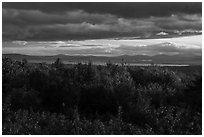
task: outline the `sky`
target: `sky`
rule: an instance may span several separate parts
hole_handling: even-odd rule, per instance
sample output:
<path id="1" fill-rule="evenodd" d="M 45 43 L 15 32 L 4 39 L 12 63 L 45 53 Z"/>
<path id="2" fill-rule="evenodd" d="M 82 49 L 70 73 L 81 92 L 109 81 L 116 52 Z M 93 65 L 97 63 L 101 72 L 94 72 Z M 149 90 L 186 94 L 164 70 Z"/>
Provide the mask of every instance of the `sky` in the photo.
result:
<path id="1" fill-rule="evenodd" d="M 133 55 L 146 55 L 151 56 L 163 54 L 168 55 L 176 55 L 180 54 L 190 56 L 194 55 L 198 56 L 202 56 L 202 35 L 196 35 L 194 36 L 189 36 L 173 38 L 148 39 L 136 39 L 132 40 L 126 39 L 100 39 L 84 40 L 52 41 L 11 41 L 3 42 L 3 46 L 2 50 L 4 54 L 14 53 L 30 55 L 40 56 L 59 55 L 57 54 L 72 55 L 76 56 L 80 55 L 109 56 Z"/>
<path id="2" fill-rule="evenodd" d="M 137 2 L 133 3 L 128 2 L 126 3 L 106 3 L 102 2 L 94 3 L 46 3 L 40 2 L 36 3 L 14 2 L 2 2 L 2 35 L 3 41 L 14 41 L 18 40 L 25 41 L 52 41 L 75 40 L 101 39 L 130 37 L 150 39 L 152 38 L 173 37 L 177 37 L 189 35 L 197 35 L 202 33 L 202 3 L 197 2 L 191 3 L 184 2 L 180 3 L 152 3 L 148 2 L 142 3 Z"/>

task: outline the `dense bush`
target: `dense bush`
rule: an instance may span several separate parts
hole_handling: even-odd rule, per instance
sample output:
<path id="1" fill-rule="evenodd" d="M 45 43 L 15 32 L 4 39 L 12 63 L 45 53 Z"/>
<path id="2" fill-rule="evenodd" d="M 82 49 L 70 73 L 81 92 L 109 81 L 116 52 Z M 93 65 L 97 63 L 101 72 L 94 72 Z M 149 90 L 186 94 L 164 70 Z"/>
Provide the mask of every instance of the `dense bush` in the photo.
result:
<path id="1" fill-rule="evenodd" d="M 16 113 L 8 109 L 4 113 L 4 115 L 7 115 L 3 122 L 3 134 L 37 134 L 50 134 L 54 135 L 61 134 L 68 134 L 89 135 L 107 135 L 114 134 L 118 135 L 125 134 L 154 134 L 152 130 L 149 127 L 142 129 L 138 127 L 131 124 L 129 124 L 125 122 L 119 117 L 117 117 L 108 121 L 104 122 L 98 119 L 92 120 L 87 120 L 86 118 L 80 119 L 78 112 L 75 110 L 73 119 L 67 119 L 67 117 L 61 114 L 51 113 L 47 112 L 37 113 L 29 113 L 28 111 L 19 109 Z"/>
<path id="2" fill-rule="evenodd" d="M 58 59 L 52 65 L 44 64 L 30 64 L 25 59 L 21 61 L 16 61 L 9 58 L 3 58 L 2 67 L 3 107 L 2 105 L 3 117 L 2 127 L 3 134 L 202 134 L 202 76 L 199 70 L 198 72 L 196 67 L 190 66 L 187 71 L 180 69 L 155 66 L 143 67 L 133 67 L 116 65 L 109 63 L 105 66 L 95 66 L 90 62 L 87 64 L 66 65 Z M 191 70 L 191 74 L 189 76 L 189 70 Z"/>

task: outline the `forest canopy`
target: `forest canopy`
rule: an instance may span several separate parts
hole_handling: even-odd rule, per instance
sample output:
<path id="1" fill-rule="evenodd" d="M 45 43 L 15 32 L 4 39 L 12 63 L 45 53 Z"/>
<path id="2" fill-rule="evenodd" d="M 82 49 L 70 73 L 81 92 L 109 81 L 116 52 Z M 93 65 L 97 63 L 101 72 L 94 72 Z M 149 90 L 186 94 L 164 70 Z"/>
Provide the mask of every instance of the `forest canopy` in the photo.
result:
<path id="1" fill-rule="evenodd" d="M 50 65 L 41 63 L 33 64 L 24 59 L 20 62 L 10 58 L 3 58 L 2 63 L 2 89 L 3 103 L 2 134 L 90 134 L 107 134 L 105 135 L 115 134 L 202 134 L 202 75 L 201 66 L 173 67 L 148 66 L 144 67 L 119 65 L 108 63 L 104 66 L 94 65 L 90 62 L 85 64 L 79 63 L 75 65 L 66 65 L 59 59 Z"/>

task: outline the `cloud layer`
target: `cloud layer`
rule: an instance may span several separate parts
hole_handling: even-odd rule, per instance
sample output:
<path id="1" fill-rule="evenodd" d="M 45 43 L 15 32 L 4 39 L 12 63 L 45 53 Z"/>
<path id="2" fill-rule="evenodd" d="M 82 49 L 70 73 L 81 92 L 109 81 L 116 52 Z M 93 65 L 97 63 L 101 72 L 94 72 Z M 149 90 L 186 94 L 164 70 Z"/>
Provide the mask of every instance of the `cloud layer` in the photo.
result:
<path id="1" fill-rule="evenodd" d="M 131 4 L 123 4 L 123 6 L 119 3 L 115 5 L 110 3 L 109 7 L 113 7 L 117 11 L 111 10 L 107 6 L 107 10 L 105 10 L 105 7 L 97 9 L 92 9 L 91 6 L 87 6 L 86 4 L 77 6 L 75 5 L 70 7 L 70 9 L 63 6 L 61 11 L 59 6 L 54 8 L 51 3 L 50 6 L 51 8 L 44 9 L 40 7 L 44 4 L 36 6 L 35 3 L 33 8 L 27 4 L 27 9 L 25 3 L 24 6 L 19 6 L 19 4 L 11 3 L 4 3 L 3 6 L 2 15 L 3 27 L 2 31 L 3 35 L 3 40 L 58 40 L 81 39 L 106 38 L 115 37 L 140 37 L 145 38 L 160 37 L 165 35 L 156 35 L 162 32 L 168 36 L 176 36 L 188 34 L 200 34 L 202 29 L 202 16 L 200 11 L 195 10 L 197 5 L 192 7 L 192 10 L 186 10 L 182 8 L 178 11 L 179 3 L 177 8 L 175 5 L 173 5 L 175 10 L 170 5 L 168 10 L 161 15 L 157 14 L 164 11 L 165 4 L 159 3 L 161 11 L 153 12 L 151 8 L 155 9 L 155 4 L 149 6 L 149 9 L 143 9 L 139 10 L 140 14 L 134 12 L 136 12 Z M 120 12 L 118 11 L 123 9 L 127 9 L 128 13 Z M 132 9 L 132 13 L 128 8 Z M 140 5 L 139 3 L 134 5 Z M 152 11 L 152 14 L 149 12 Z"/>
<path id="2" fill-rule="evenodd" d="M 201 34 L 196 36 L 192 36 L 176 38 L 151 39 L 147 39 L 125 40 L 103 39 L 94 40 L 72 41 L 28 41 L 30 42 L 23 41 L 3 42 L 3 46 L 2 50 L 4 54 L 9 53 L 15 53 L 31 55 L 55 55 L 59 54 L 76 55 L 87 55 L 104 56 L 108 56 L 131 55 L 147 55 L 151 56 L 160 54 L 173 55 L 181 54 L 190 55 L 202 55 L 202 38 Z"/>

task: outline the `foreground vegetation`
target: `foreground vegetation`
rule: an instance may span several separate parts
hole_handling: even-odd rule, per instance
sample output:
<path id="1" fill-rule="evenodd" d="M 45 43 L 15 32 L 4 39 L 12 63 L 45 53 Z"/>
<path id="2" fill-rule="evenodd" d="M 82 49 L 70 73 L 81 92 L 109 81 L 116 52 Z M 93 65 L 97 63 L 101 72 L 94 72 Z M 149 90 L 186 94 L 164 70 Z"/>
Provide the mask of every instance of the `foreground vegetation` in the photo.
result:
<path id="1" fill-rule="evenodd" d="M 202 72 L 196 67 L 183 67 L 179 69 L 172 67 L 161 67 L 157 66 L 141 67 L 130 67 L 122 65 L 116 65 L 109 63 L 105 66 L 95 66 L 90 63 L 86 64 L 69 65 L 65 65 L 58 59 L 52 65 L 42 64 L 29 64 L 26 60 L 16 61 L 9 58 L 3 58 L 2 70 L 3 102 L 2 134 L 202 134 Z"/>

